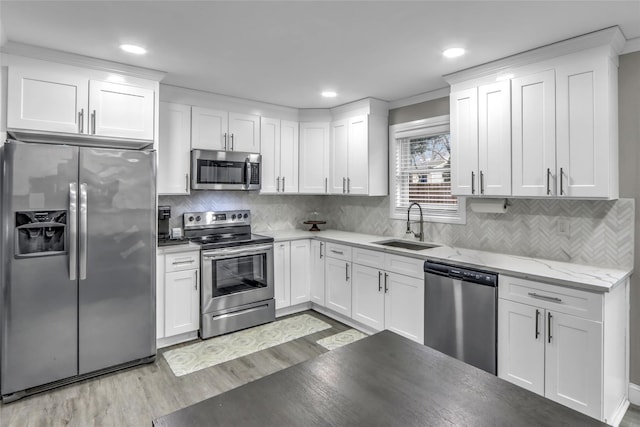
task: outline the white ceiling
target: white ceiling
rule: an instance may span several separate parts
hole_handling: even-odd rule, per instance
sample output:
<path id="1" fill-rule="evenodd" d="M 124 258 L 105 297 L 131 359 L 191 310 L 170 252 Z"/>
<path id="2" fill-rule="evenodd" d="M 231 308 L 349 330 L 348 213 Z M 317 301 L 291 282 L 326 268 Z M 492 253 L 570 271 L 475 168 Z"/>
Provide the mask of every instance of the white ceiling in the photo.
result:
<path id="1" fill-rule="evenodd" d="M 327 108 L 367 97 L 393 101 L 447 87 L 442 75 L 540 46 L 618 24 L 628 40 L 640 37 L 640 0 L 628 1 L 338 1 L 29 1 L 2 1 L 0 7 L 2 40 L 30 44 L 168 72 L 164 83 L 298 108 Z M 121 52 L 117 47 L 124 42 L 143 45 L 150 51 L 142 58 Z M 463 46 L 469 53 L 462 58 L 444 59 L 440 51 L 451 46 Z M 328 88 L 339 93 L 336 99 L 322 99 L 319 94 Z"/>

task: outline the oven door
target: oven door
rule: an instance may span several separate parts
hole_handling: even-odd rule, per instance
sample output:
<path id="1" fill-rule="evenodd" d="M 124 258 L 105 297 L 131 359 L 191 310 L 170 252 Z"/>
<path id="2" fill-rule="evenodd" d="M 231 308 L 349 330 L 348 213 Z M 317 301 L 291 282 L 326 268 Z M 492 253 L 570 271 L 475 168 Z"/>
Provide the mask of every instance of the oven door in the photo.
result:
<path id="1" fill-rule="evenodd" d="M 202 252 L 201 299 L 201 309 L 203 314 L 274 298 L 273 253 L 273 244 L 266 244 L 208 250 Z"/>

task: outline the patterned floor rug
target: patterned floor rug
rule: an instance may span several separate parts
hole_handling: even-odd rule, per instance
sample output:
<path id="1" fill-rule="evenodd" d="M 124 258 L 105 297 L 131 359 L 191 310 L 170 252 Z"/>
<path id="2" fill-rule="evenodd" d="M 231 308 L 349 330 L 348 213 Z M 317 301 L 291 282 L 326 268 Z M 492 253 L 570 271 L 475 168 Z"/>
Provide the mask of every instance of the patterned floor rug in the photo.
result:
<path id="1" fill-rule="evenodd" d="M 363 338 L 367 337 L 367 335 L 357 330 L 353 329 L 349 329 L 340 333 L 319 340 L 316 342 L 329 350 L 335 349 L 359 340 Z"/>
<path id="2" fill-rule="evenodd" d="M 231 360 L 305 336 L 331 327 L 332 326 L 310 315 L 303 314 L 230 334 L 205 340 L 194 344 L 163 352 L 164 357 L 176 376 L 181 376 Z"/>

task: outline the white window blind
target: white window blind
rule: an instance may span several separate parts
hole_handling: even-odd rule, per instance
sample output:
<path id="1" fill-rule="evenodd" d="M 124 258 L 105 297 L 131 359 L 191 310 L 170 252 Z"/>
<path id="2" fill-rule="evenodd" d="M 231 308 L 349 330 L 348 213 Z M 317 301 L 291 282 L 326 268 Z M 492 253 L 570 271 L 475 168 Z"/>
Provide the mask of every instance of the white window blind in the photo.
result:
<path id="1" fill-rule="evenodd" d="M 452 222 L 458 222 L 462 221 L 459 201 L 456 197 L 451 195 L 451 163 L 450 134 L 447 126 L 435 126 L 395 132 L 395 187 L 393 217 L 406 217 L 407 208 L 415 202 L 420 204 L 425 218 L 433 221 Z"/>

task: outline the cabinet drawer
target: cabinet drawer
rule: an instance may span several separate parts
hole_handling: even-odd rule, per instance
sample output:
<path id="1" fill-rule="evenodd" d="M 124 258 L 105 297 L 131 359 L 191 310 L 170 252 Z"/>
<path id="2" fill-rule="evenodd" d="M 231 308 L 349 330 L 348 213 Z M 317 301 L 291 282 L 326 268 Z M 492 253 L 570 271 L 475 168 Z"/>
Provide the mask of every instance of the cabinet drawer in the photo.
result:
<path id="1" fill-rule="evenodd" d="M 348 261 L 351 261 L 352 253 L 352 249 L 350 246 L 328 242 L 326 244 L 326 256 L 332 258 Z"/>
<path id="2" fill-rule="evenodd" d="M 193 269 L 198 269 L 200 262 L 200 251 L 188 251 L 190 252 L 173 253 L 165 255 L 166 256 L 165 263 L 165 272 L 172 272 Z"/>
<path id="3" fill-rule="evenodd" d="M 602 294 L 571 288 L 501 275 L 499 275 L 499 297 L 505 299 L 564 313 L 596 321 L 602 321 L 603 307 Z"/>
<path id="4" fill-rule="evenodd" d="M 401 255 L 385 254 L 385 270 L 417 278 L 424 278 L 424 260 L 420 259 L 402 256 Z"/>
<path id="5" fill-rule="evenodd" d="M 353 248 L 352 253 L 353 263 L 368 266 L 379 269 L 383 268 L 384 264 L 384 253 L 382 252 L 364 249 L 358 248 Z"/>

